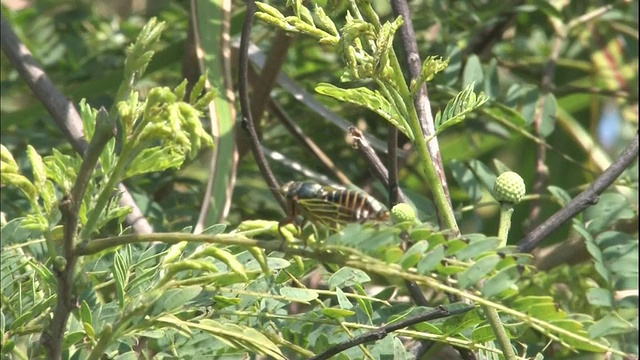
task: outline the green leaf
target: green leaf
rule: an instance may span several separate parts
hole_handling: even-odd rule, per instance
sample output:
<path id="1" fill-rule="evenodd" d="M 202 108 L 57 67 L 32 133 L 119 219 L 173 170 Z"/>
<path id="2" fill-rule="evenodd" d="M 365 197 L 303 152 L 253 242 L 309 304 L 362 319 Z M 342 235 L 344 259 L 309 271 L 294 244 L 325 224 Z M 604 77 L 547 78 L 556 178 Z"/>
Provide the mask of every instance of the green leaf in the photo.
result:
<path id="1" fill-rule="evenodd" d="M 263 12 L 273 17 L 278 19 L 283 20 L 285 19 L 284 15 L 280 13 L 280 11 L 276 8 L 268 4 L 263 2 L 258 1 L 257 0 L 256 5 L 259 11 Z"/>
<path id="2" fill-rule="evenodd" d="M 500 243 L 500 239 L 496 237 L 490 237 L 492 238 L 487 238 L 470 242 L 468 246 L 455 253 L 456 258 L 461 261 L 473 258 L 476 258 L 482 254 L 489 251 L 496 250 Z"/>
<path id="3" fill-rule="evenodd" d="M 477 84 L 482 84 L 484 79 L 484 75 L 479 57 L 473 54 L 468 57 L 463 73 L 462 78 L 463 86 L 468 88 L 469 87 L 473 88 Z"/>
<path id="4" fill-rule="evenodd" d="M 447 86 L 452 87 L 458 82 L 459 78 L 462 68 L 462 50 L 457 46 L 453 46 L 449 45 L 445 53 L 449 56 L 449 66 L 444 70 L 443 74 L 443 78 L 444 82 Z"/>
<path id="5" fill-rule="evenodd" d="M 450 59 L 444 59 L 438 56 L 427 56 L 422 65 L 421 71 L 417 79 L 412 79 L 410 86 L 410 92 L 413 97 L 422 85 L 424 83 L 430 81 L 434 78 L 436 74 L 446 69 L 449 63 Z"/>
<path id="6" fill-rule="evenodd" d="M 618 193 L 610 193 L 609 192 L 601 195 L 597 204 L 588 208 L 584 213 L 584 217 L 585 223 L 588 223 L 587 228 L 590 232 L 596 234 L 601 232 L 611 226 L 616 222 L 623 219 L 630 219 L 634 217 L 635 213 L 625 197 Z"/>
<path id="7" fill-rule="evenodd" d="M 481 318 L 477 310 L 472 310 L 461 315 L 453 316 L 447 318 L 444 322 L 441 328 L 442 333 L 450 336 L 474 327 L 481 323 L 484 319 Z"/>
<path id="8" fill-rule="evenodd" d="M 429 246 L 428 242 L 424 240 L 421 240 L 408 249 L 400 261 L 400 264 L 404 270 L 408 269 L 416 265 L 423 257 L 425 252 Z"/>
<path id="9" fill-rule="evenodd" d="M 329 277 L 328 284 L 331 289 L 348 287 L 356 284 L 360 284 L 371 281 L 371 279 L 365 272 L 361 270 L 348 267 L 343 267 Z"/>
<path id="10" fill-rule="evenodd" d="M 34 186 L 40 189 L 44 187 L 46 179 L 46 174 L 43 160 L 42 158 L 31 145 L 27 145 L 27 155 L 31 163 L 34 177 Z"/>
<path id="11" fill-rule="evenodd" d="M 125 289 L 128 283 L 129 275 L 129 270 L 131 265 L 129 261 L 130 257 L 126 256 L 126 250 L 122 251 L 117 251 L 114 257 L 114 263 L 112 267 L 112 270 L 115 282 L 117 296 L 119 301 L 120 309 L 124 309 L 125 305 Z"/>
<path id="12" fill-rule="evenodd" d="M 544 96 L 544 107 L 542 113 L 542 120 L 540 128 L 540 132 L 543 137 L 547 137 L 549 135 L 554 131 L 557 111 L 557 102 L 554 94 L 549 93 Z"/>
<path id="13" fill-rule="evenodd" d="M 482 83 L 484 92 L 489 98 L 496 99 L 500 96 L 500 84 L 498 68 L 498 62 L 496 58 L 491 58 L 488 65 L 485 75 L 483 80 L 476 80 L 477 85 L 478 84 Z"/>
<path id="14" fill-rule="evenodd" d="M 417 271 L 421 274 L 426 274 L 436 269 L 436 268 L 445 257 L 445 248 L 442 244 L 438 244 L 433 250 L 429 251 L 417 265 Z"/>
<path id="15" fill-rule="evenodd" d="M 500 257 L 497 255 L 489 255 L 479 260 L 461 274 L 459 275 L 458 280 L 458 284 L 461 288 L 465 289 L 475 284 L 483 278 L 487 274 L 495 269 L 496 264 L 500 261 Z"/>
<path id="16" fill-rule="evenodd" d="M 19 174 L 6 172 L 3 171 L 0 175 L 0 178 L 3 185 L 10 185 L 15 186 L 20 189 L 30 202 L 35 206 L 37 205 L 38 193 L 37 188 L 24 176 Z"/>
<path id="17" fill-rule="evenodd" d="M 487 325 L 482 325 L 477 327 L 473 329 L 472 334 L 472 339 L 474 343 L 483 343 L 491 341 L 495 339 L 495 335 L 490 325 L 486 324 Z"/>
<path id="18" fill-rule="evenodd" d="M 335 290 L 338 303 L 341 309 L 351 310 L 354 306 L 353 305 L 346 296 L 344 292 L 339 288 L 336 288 Z"/>
<path id="19" fill-rule="evenodd" d="M 202 250 L 202 254 L 208 255 L 213 257 L 221 261 L 227 265 L 231 270 L 239 275 L 247 282 L 248 278 L 243 265 L 235 258 L 235 256 L 225 250 L 224 250 L 212 245 L 213 246 L 209 246 Z"/>
<path id="20" fill-rule="evenodd" d="M 472 168 L 466 164 L 453 159 L 450 164 L 452 175 L 460 187 L 464 189 L 472 202 L 475 203 L 479 202 L 482 198 L 485 191 L 486 193 L 487 186 L 482 183 Z M 492 174 L 488 168 L 478 161 L 473 161 L 472 163 L 475 167 L 475 171 L 480 171 L 483 177 L 487 177 Z M 495 182 L 495 175 L 492 176 Z"/>
<path id="21" fill-rule="evenodd" d="M 436 268 L 437 272 L 442 275 L 449 276 L 456 275 L 461 273 L 468 269 L 466 268 L 468 267 L 463 266 L 447 264 L 439 264 Z"/>
<path id="22" fill-rule="evenodd" d="M 326 31 L 330 34 L 337 37 L 339 34 L 334 22 L 328 17 L 321 6 L 314 4 L 314 12 L 316 16 L 317 20 L 317 26 L 322 29 Z"/>
<path id="23" fill-rule="evenodd" d="M 287 298 L 287 300 L 292 301 L 308 304 L 309 302 L 318 298 L 318 293 L 314 290 L 310 289 L 289 287 L 285 286 L 279 290 L 280 294 L 281 295 Z"/>
<path id="24" fill-rule="evenodd" d="M 458 124 L 465 120 L 468 114 L 481 106 L 490 99 L 482 92 L 476 95 L 473 90 L 475 83 L 470 83 L 464 90 L 459 93 L 451 100 L 447 104 L 444 110 L 439 112 L 435 115 L 434 120 L 436 127 L 436 136 L 448 128 Z"/>
<path id="25" fill-rule="evenodd" d="M 19 173 L 19 168 L 10 151 L 2 144 L 0 144 L 0 155 L 2 166 L 2 173 Z"/>
<path id="26" fill-rule="evenodd" d="M 613 307 L 613 296 L 609 290 L 601 288 L 591 288 L 587 290 L 587 299 L 589 302 L 591 304 L 598 307 L 605 307 L 609 308 Z"/>
<path id="27" fill-rule="evenodd" d="M 177 153 L 172 147 L 160 146 L 144 149 L 130 164 L 123 179 L 129 178 L 133 176 L 147 173 L 163 171 L 172 168 L 178 168 L 181 166 L 185 159 L 184 155 Z"/>
<path id="28" fill-rule="evenodd" d="M 520 276 L 520 271 L 518 265 L 512 265 L 502 270 L 495 275 L 488 279 L 484 284 L 482 291 L 483 296 L 490 298 L 495 296 L 506 290 L 518 280 Z"/>
<path id="29" fill-rule="evenodd" d="M 513 84 L 507 91 L 505 103 L 506 106 L 517 110 L 521 113 L 527 124 L 532 124 L 534 119 L 537 103 L 539 96 L 539 90 L 537 87 L 530 85 L 523 86 L 519 84 Z"/>
<path id="30" fill-rule="evenodd" d="M 403 360 L 407 360 L 409 357 L 403 343 L 400 339 L 395 336 L 394 337 L 393 335 L 388 337 L 393 340 L 393 359 Z M 413 357 L 410 358 L 413 359 Z"/>
<path id="31" fill-rule="evenodd" d="M 224 233 L 225 230 L 227 226 L 226 224 L 213 224 L 201 232 L 202 235 L 216 235 Z"/>
<path id="32" fill-rule="evenodd" d="M 87 302 L 83 300 L 81 305 L 80 312 L 80 317 L 81 321 L 85 323 L 91 324 L 93 323 L 91 311 Z"/>
<path id="33" fill-rule="evenodd" d="M 343 309 L 333 308 L 323 308 L 322 310 L 322 314 L 328 317 L 328 318 L 340 320 L 347 317 L 355 315 L 355 311 Z"/>
<path id="34" fill-rule="evenodd" d="M 202 286 L 190 286 L 182 288 L 169 289 L 162 294 L 155 302 L 151 314 L 156 315 L 166 312 L 170 312 L 183 307 L 202 292 Z"/>
<path id="35" fill-rule="evenodd" d="M 235 297 L 231 298 L 226 296 L 216 295 L 217 296 L 213 296 L 213 302 L 215 309 L 223 309 L 227 307 L 231 307 L 236 306 L 242 302 L 242 299 Z"/>
<path id="36" fill-rule="evenodd" d="M 589 327 L 588 331 L 590 336 L 593 338 L 599 338 L 601 337 L 627 333 L 633 331 L 635 328 L 633 324 L 628 321 L 624 319 L 616 312 L 611 312 L 603 318 L 598 321 Z"/>
<path id="37" fill-rule="evenodd" d="M 84 331 L 75 331 L 73 332 L 68 332 L 64 334 L 64 338 L 63 349 L 65 350 L 74 345 L 76 345 L 82 343 L 86 335 Z"/>
<path id="38" fill-rule="evenodd" d="M 327 83 L 321 83 L 316 86 L 315 90 L 320 94 L 334 98 L 338 100 L 354 104 L 368 109 L 378 114 L 394 126 L 409 138 L 413 142 L 414 138 L 406 119 L 404 119 L 398 109 L 386 99 L 377 91 L 372 91 L 363 87 L 351 89 L 343 89 Z"/>
<path id="39" fill-rule="evenodd" d="M 461 250 L 467 247 L 468 245 L 472 240 L 473 239 L 468 238 L 467 239 L 465 234 L 465 239 L 451 239 L 446 245 L 446 252 L 447 256 L 452 256 Z"/>
<path id="40" fill-rule="evenodd" d="M 571 201 L 571 197 L 564 189 L 554 186 L 548 186 L 547 189 L 552 195 L 556 201 L 558 201 L 561 206 L 565 205 Z"/>
<path id="41" fill-rule="evenodd" d="M 482 108 L 482 112 L 487 114 L 492 117 L 496 119 L 501 120 L 507 123 L 510 123 L 518 127 L 523 127 L 526 125 L 526 121 L 522 114 L 514 109 L 503 104 L 498 102 L 493 102 L 488 106 Z M 493 95 L 488 95 L 488 97 L 494 99 Z"/>

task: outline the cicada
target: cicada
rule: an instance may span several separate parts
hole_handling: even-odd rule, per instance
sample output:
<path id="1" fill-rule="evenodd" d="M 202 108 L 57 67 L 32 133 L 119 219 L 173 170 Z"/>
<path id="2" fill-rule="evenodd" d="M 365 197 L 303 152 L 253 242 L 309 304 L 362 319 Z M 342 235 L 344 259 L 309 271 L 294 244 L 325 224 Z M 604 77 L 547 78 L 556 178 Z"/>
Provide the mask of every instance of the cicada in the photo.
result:
<path id="1" fill-rule="evenodd" d="M 371 196 L 359 190 L 342 189 L 307 181 L 303 182 L 290 181 L 283 185 L 280 190 L 286 200 L 288 208 L 288 217 L 280 221 L 280 226 L 289 223 L 294 223 L 297 217 L 301 216 L 304 220 L 302 226 L 308 221 L 315 225 L 323 226 L 330 229 L 337 229 L 349 223 L 358 222 L 362 223 L 368 221 L 388 221 L 389 213 L 385 206 Z"/>

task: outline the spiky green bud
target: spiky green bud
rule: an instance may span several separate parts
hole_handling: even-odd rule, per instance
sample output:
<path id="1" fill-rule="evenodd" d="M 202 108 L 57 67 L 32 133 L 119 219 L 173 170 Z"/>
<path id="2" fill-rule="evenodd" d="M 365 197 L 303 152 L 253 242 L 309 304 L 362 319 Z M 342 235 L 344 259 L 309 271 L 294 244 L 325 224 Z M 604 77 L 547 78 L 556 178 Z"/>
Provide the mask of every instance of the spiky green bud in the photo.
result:
<path id="1" fill-rule="evenodd" d="M 497 201 L 502 202 L 508 202 L 514 204 L 520 203 L 526 192 L 526 188 L 523 180 L 518 173 L 508 171 L 499 175 L 496 179 L 494 187 L 494 196 Z"/>
<path id="2" fill-rule="evenodd" d="M 416 213 L 414 209 L 411 205 L 404 203 L 399 203 L 394 206 L 391 210 L 390 215 L 391 219 L 394 224 L 405 224 L 412 225 L 416 220 Z"/>

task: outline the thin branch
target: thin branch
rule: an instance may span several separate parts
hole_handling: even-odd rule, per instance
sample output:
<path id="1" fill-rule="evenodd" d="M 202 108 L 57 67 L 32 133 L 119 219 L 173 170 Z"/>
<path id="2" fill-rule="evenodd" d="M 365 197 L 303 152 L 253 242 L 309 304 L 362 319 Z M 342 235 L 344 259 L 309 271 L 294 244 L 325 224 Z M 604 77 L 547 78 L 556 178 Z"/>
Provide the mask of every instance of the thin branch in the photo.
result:
<path id="1" fill-rule="evenodd" d="M 327 155 L 311 138 L 304 134 L 303 130 L 297 125 L 280 105 L 272 99 L 269 103 L 269 108 L 272 114 L 277 117 L 284 126 L 294 137 L 300 143 L 322 163 L 325 167 L 331 171 L 342 184 L 351 184 L 350 180 L 335 164 Z"/>
<path id="2" fill-rule="evenodd" d="M 350 348 L 369 342 L 381 340 L 386 337 L 389 333 L 415 325 L 423 322 L 451 316 L 465 313 L 473 309 L 473 306 L 466 307 L 461 309 L 454 310 L 450 310 L 443 306 L 438 306 L 435 310 L 401 321 L 381 327 L 373 331 L 361 335 L 334 346 L 319 354 L 310 359 L 317 360 L 321 360 L 326 359 Z"/>
<path id="3" fill-rule="evenodd" d="M 588 188 L 573 199 L 560 210 L 530 232 L 525 238 L 520 241 L 518 248 L 519 252 L 529 252 L 535 248 L 549 235 L 561 226 L 567 221 L 598 201 L 599 195 L 607 189 L 632 163 L 638 156 L 638 151 L 639 141 L 637 133 L 632 142 L 610 167 L 601 174 Z"/>
<path id="4" fill-rule="evenodd" d="M 64 255 L 66 262 L 64 269 L 56 270 L 56 275 L 58 282 L 57 301 L 50 327 L 44 330 L 42 336 L 42 345 L 48 349 L 49 359 L 62 359 L 63 341 L 69 316 L 74 306 L 73 286 L 75 267 L 78 257 L 74 252 L 74 244 L 76 239 L 81 205 L 93 172 L 94 172 L 100 156 L 108 141 L 115 136 L 116 131 L 115 124 L 110 122 L 107 112 L 102 107 L 97 115 L 95 135 L 88 147 L 70 195 L 60 206 L 65 217 L 64 236 Z"/>
<path id="5" fill-rule="evenodd" d="M 270 94 L 276 82 L 277 78 L 280 73 L 282 66 L 286 59 L 286 55 L 292 41 L 292 37 L 288 35 L 282 30 L 278 30 L 274 39 L 266 61 L 265 65 L 261 70 L 258 81 L 259 86 L 253 86 L 252 96 L 251 111 L 254 118 L 258 120 L 262 118 L 264 111 L 267 107 L 270 100 Z"/>
<path id="6" fill-rule="evenodd" d="M 268 105 L 270 98 L 270 94 L 281 72 L 282 65 L 286 59 L 286 54 L 291 43 L 292 37 L 287 35 L 284 31 L 278 30 L 270 48 L 267 56 L 260 70 L 260 74 L 256 75 L 257 69 L 253 67 L 248 68 L 251 93 L 251 112 L 256 133 L 261 137 L 260 121 L 263 117 L 264 112 Z M 239 158 L 242 159 L 251 147 L 251 142 L 243 141 L 238 141 L 238 150 Z"/>
<path id="7" fill-rule="evenodd" d="M 248 51 L 253 20 L 256 9 L 255 0 L 248 0 L 247 5 L 245 19 L 242 32 L 239 51 L 239 94 L 243 119 L 243 127 L 249 133 L 252 151 L 259 168 L 273 195 L 285 212 L 287 208 L 285 201 L 279 191 L 279 185 L 268 164 L 260 145 L 259 139 L 256 131 L 251 110 L 248 91 L 248 64 L 249 56 Z"/>
<path id="8" fill-rule="evenodd" d="M 397 154 L 398 140 L 398 129 L 392 125 L 388 126 L 387 142 L 388 156 L 387 160 L 389 179 L 388 186 L 387 186 L 389 197 L 389 206 L 392 207 L 400 202 L 401 194 L 400 188 L 398 182 L 398 158 Z"/>
<path id="9" fill-rule="evenodd" d="M 75 151 L 83 155 L 87 148 L 87 142 L 84 135 L 81 117 L 73 105 L 56 87 L 33 57 L 25 45 L 21 42 L 4 17 L 0 13 L 0 42 L 2 50 L 11 63 L 45 107 L 58 127 L 69 141 Z M 118 184 L 119 190 L 122 194 L 119 205 L 130 207 L 132 212 L 127 216 L 127 222 L 135 233 L 142 234 L 148 234 L 153 232 L 153 228 L 146 219 L 128 191 L 123 184 Z"/>
<path id="10" fill-rule="evenodd" d="M 406 0 L 394 0 L 390 2 L 395 16 L 402 16 L 404 24 L 400 27 L 400 36 L 405 54 L 408 69 L 411 79 L 416 79 L 421 72 L 422 64 L 418 50 L 417 43 L 413 27 L 410 11 Z M 425 138 L 430 138 L 435 132 L 435 126 L 426 84 L 423 84 L 419 89 L 414 98 L 414 102 L 416 110 Z M 439 179 L 442 185 L 445 196 L 452 209 L 452 204 L 440 151 L 438 140 L 434 137 L 427 145 L 429 153 Z M 444 222 L 440 215 L 439 218 L 442 226 Z"/>
<path id="11" fill-rule="evenodd" d="M 344 131 L 353 124 L 334 112 L 321 102 L 315 98 L 314 94 L 304 89 L 292 79 L 282 72 L 277 77 L 278 83 L 283 90 L 290 94 L 293 98 L 302 103 L 309 109 L 319 115 L 323 119 Z M 254 45 L 250 45 L 250 59 L 253 65 L 259 69 L 265 66 L 266 59 L 264 54 Z M 364 134 L 370 144 L 378 151 L 386 151 L 386 143 L 369 134 Z M 406 151 L 400 150 L 398 156 L 405 159 L 408 155 Z"/>
<path id="12" fill-rule="evenodd" d="M 390 188 L 389 176 L 387 170 L 384 166 L 372 147 L 368 144 L 367 140 L 363 137 L 361 132 L 356 127 L 350 127 L 349 132 L 354 140 L 354 146 L 360 153 L 375 171 L 374 174 L 387 188 Z M 415 304 L 421 306 L 428 306 L 428 302 L 421 289 L 415 282 L 409 281 L 405 281 L 406 288 Z M 396 184 L 395 193 L 397 202 L 402 202 L 406 203 L 407 199 L 401 189 Z"/>
<path id="13" fill-rule="evenodd" d="M 347 129 L 349 134 L 353 137 L 354 143 L 354 148 L 359 151 L 365 160 L 369 163 L 370 167 L 373 171 L 374 176 L 383 184 L 388 188 L 389 186 L 389 176 L 388 171 L 382 162 L 368 142 L 364 137 L 361 131 L 353 126 L 351 126 Z"/>
<path id="14" fill-rule="evenodd" d="M 533 193 L 540 194 L 544 192 L 546 182 L 548 175 L 546 160 L 547 149 L 545 145 L 546 141 L 542 135 L 542 131 L 544 111 L 547 95 L 550 93 L 554 86 L 553 82 L 558 59 L 567 34 L 566 28 L 559 24 L 559 21 L 551 20 L 555 28 L 556 32 L 553 42 L 549 59 L 543 71 L 543 75 L 541 81 L 541 93 L 537 104 L 533 121 L 534 125 L 534 130 L 537 136 L 542 141 L 536 148 L 536 156 L 535 175 L 533 189 Z M 535 226 L 541 213 L 541 203 L 537 200 L 533 200 L 529 216 L 529 223 Z"/>

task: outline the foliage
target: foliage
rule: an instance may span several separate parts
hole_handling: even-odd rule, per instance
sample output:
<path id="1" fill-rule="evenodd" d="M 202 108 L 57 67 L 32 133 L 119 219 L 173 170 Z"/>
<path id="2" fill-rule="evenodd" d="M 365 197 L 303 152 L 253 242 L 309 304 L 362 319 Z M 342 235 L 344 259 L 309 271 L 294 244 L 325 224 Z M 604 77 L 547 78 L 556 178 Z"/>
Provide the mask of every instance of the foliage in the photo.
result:
<path id="1" fill-rule="evenodd" d="M 291 51 L 292 75 L 329 105 L 368 124 L 366 136 L 378 140 L 391 125 L 417 156 L 407 156 L 400 172 L 401 186 L 419 214 L 406 204 L 393 213 L 394 223 L 354 223 L 335 231 L 317 227 L 284 226 L 262 184 L 255 184 L 255 164 L 246 162 L 240 169 L 229 224 L 210 223 L 199 235 L 192 234 L 198 207 L 186 188 L 203 188 L 198 155 L 215 144 L 200 120 L 216 95 L 206 80 L 223 75 L 203 73 L 191 87 L 185 79 L 172 89 L 155 84 L 177 80 L 175 50 L 183 39 L 174 31 L 186 28 L 186 10 L 174 4 L 159 15 L 169 22 L 132 18 L 117 25 L 78 5 L 79 16 L 102 31 L 89 36 L 74 25 L 69 33 L 51 27 L 64 15 L 47 8 L 5 12 L 49 72 L 62 80 L 64 91 L 78 85 L 84 98 L 78 104 L 89 148 L 83 156 L 71 153 L 59 137 L 43 135 L 16 125 L 15 118 L 28 115 L 27 125 L 49 120 L 34 100 L 21 104 L 3 90 L 3 109 L 2 162 L 2 309 L 0 315 L 3 358 L 49 358 L 58 346 L 62 358 L 183 358 L 264 356 L 277 359 L 308 358 L 372 333 L 377 340 L 347 348 L 337 358 L 414 358 L 418 347 L 435 343 L 473 351 L 485 358 L 536 358 L 562 359 L 592 353 L 620 358 L 638 355 L 638 230 L 624 225 L 637 222 L 637 176 L 630 170 L 588 210 L 572 219 L 572 226 L 550 240 L 582 239 L 587 255 L 580 264 L 538 269 L 540 255 L 519 253 L 515 241 L 522 236 L 526 209 L 521 204 L 497 203 L 492 196 L 496 176 L 514 167 L 531 190 L 534 146 L 543 146 L 550 154 L 547 192 L 525 196 L 523 204 L 542 201 L 543 215 L 566 205 L 580 187 L 602 171 L 608 155 L 567 144 L 566 138 L 595 142 L 575 119 L 585 117 L 589 104 L 585 65 L 601 64 L 602 49 L 588 47 L 587 25 L 595 26 L 609 39 L 621 34 L 637 37 L 637 19 L 628 16 L 628 2 L 607 3 L 598 8 L 581 3 L 557 7 L 536 0 L 503 13 L 498 1 L 448 3 L 425 1 L 414 5 L 416 30 L 427 37 L 427 24 L 440 27 L 432 45 L 419 49 L 426 56 L 417 79 L 407 80 L 396 38 L 404 19 L 386 13 L 382 4 L 365 2 L 314 4 L 293 2 L 288 10 L 259 1 L 257 30 L 267 33 L 275 27 L 295 35 L 300 52 Z M 327 122 L 300 121 L 352 180 L 367 178 L 368 168 L 347 154 Z M 118 203 L 117 184 L 126 179 L 158 230 L 156 234 L 134 234 L 123 220 L 130 210 Z M 497 23 L 512 14 L 512 41 L 498 37 L 491 56 L 469 53 L 473 36 L 484 23 Z M 546 44 L 557 37 L 569 43 L 559 59 L 556 84 L 571 84 L 575 91 L 536 84 L 545 71 L 538 61 L 553 51 Z M 289 160 L 305 156 L 268 117 L 262 131 L 264 146 L 276 146 Z M 428 85 L 435 130 L 426 137 L 413 99 L 423 84 Z M 426 145 L 437 136 L 450 175 L 451 207 Z M 295 104 L 285 91 L 274 95 L 287 110 L 301 119 L 309 116 L 312 101 Z M 417 284 L 426 297 L 427 306 L 406 300 L 407 283 Z M 3 61 L 3 89 L 25 91 Z M 628 93 L 614 101 L 624 117 L 638 95 Z M 44 33 L 57 34 L 48 46 L 59 51 L 50 54 L 37 48 Z M 441 346 L 429 346 L 422 358 L 442 358 Z M 500 211 L 499 232 L 482 210 Z M 597 92 L 613 91 L 618 87 L 598 77 Z M 630 75 L 620 65 L 619 78 L 637 85 L 637 73 Z M 441 311 L 447 315 L 414 324 L 410 320 Z M 93 75 L 107 60 L 113 72 L 102 78 Z M 285 181 L 294 170 L 279 165 L 275 172 Z M 104 95 L 87 90 L 96 82 L 105 81 Z M 33 30 L 25 22 L 44 13 Z M 64 330 L 56 344 L 55 325 L 61 322 Z M 436 207 L 442 219 L 442 230 L 433 220 Z M 115 51 L 131 41 L 123 56 Z M 169 188 L 171 196 L 153 196 Z M 322 165 L 305 164 L 318 172 Z M 370 190 L 370 180 L 358 184 Z"/>

